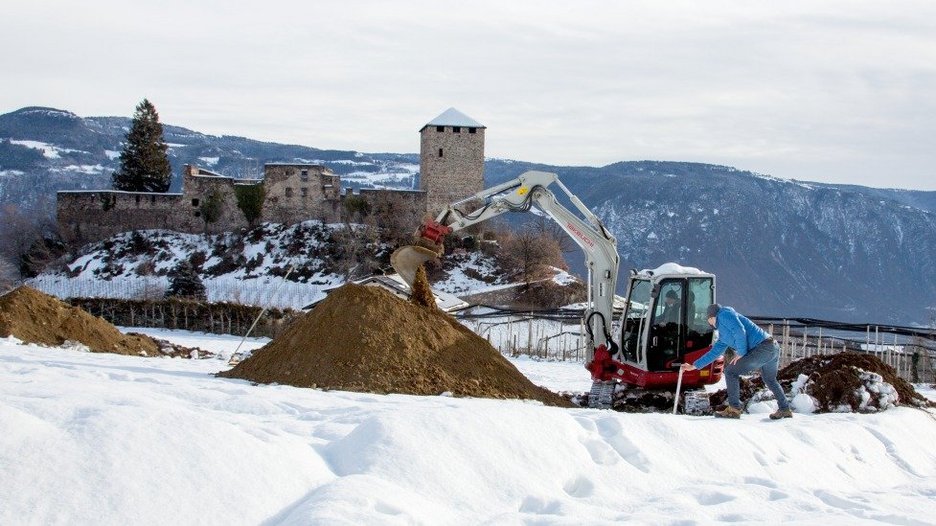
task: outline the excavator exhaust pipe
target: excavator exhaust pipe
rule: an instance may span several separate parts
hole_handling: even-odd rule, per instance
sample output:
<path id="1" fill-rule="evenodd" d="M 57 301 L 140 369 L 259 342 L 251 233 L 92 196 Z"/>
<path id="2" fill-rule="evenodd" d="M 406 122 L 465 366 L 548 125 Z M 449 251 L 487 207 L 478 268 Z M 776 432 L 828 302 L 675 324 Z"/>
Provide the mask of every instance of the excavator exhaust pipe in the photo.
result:
<path id="1" fill-rule="evenodd" d="M 420 246 L 412 245 L 408 245 L 399 248 L 392 253 L 390 260 L 391 264 L 394 269 L 408 285 L 412 288 L 418 267 L 428 261 L 438 258 L 439 254 L 431 249 Z"/>

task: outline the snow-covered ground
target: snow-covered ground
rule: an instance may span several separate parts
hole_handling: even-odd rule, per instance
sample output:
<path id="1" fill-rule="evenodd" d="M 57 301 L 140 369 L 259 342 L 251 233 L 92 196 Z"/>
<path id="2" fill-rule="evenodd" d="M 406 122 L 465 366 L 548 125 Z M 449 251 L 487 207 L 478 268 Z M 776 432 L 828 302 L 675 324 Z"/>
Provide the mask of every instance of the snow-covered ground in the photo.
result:
<path id="1" fill-rule="evenodd" d="M 626 414 L 597 410 L 551 408 L 533 402 L 328 392 L 216 378 L 211 374 L 227 367 L 225 359 L 181 360 L 84 353 L 24 345 L 7 338 L 0 345 L 0 524 L 717 524 L 933 524 L 936 511 L 936 417 L 917 409 L 899 408 L 872 415 L 843 414 L 797 415 L 792 420 L 770 421 L 762 414 L 746 415 L 740 422 L 667 414 Z M 513 362 L 535 382 L 556 390 L 585 390 L 589 383 L 581 364 L 519 360 Z M 139 331 L 229 356 L 241 338 L 143 329 Z M 250 339 L 247 346 L 257 348 L 264 340 Z"/>

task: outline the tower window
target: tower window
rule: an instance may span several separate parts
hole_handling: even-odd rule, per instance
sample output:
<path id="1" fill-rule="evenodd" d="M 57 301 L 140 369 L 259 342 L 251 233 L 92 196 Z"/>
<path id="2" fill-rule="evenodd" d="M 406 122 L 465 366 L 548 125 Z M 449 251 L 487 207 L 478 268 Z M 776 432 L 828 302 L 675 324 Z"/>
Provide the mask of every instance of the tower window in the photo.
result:
<path id="1" fill-rule="evenodd" d="M 157 196 L 153 195 L 151 197 L 151 204 L 155 204 L 156 202 L 156 197 Z"/>
<path id="2" fill-rule="evenodd" d="M 192 206 L 195 207 L 199 206 L 199 199 L 197 198 L 193 198 L 192 201 Z"/>
<path id="3" fill-rule="evenodd" d="M 444 126 L 436 126 L 436 131 L 439 132 L 444 132 Z"/>
<path id="4" fill-rule="evenodd" d="M 460 133 L 461 128 L 456 126 L 457 127 L 453 127 L 453 133 Z"/>
<path id="5" fill-rule="evenodd" d="M 285 196 L 288 197 L 292 197 L 293 193 L 293 189 L 290 187 L 286 187 L 285 190 Z"/>
<path id="6" fill-rule="evenodd" d="M 443 157 L 443 150 L 441 147 L 438 151 L 438 155 L 440 158 Z"/>
<path id="7" fill-rule="evenodd" d="M 135 198 L 136 203 L 139 207 L 141 201 L 141 197 L 140 195 L 136 195 Z"/>
<path id="8" fill-rule="evenodd" d="M 308 169 L 302 169 L 300 173 L 301 180 L 306 181 L 308 180 L 309 173 Z"/>
<path id="9" fill-rule="evenodd" d="M 306 187 L 302 187 L 301 190 L 301 196 L 305 198 L 306 197 L 308 196 L 308 188 Z"/>
<path id="10" fill-rule="evenodd" d="M 469 127 L 468 129 L 470 134 L 475 134 L 477 130 L 477 128 L 473 127 Z"/>

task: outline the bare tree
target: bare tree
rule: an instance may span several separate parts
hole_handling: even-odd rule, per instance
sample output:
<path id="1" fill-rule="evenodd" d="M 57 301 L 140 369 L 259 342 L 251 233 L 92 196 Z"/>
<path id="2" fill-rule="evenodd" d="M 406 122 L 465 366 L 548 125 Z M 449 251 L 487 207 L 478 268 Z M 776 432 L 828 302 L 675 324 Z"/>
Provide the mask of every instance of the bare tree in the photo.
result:
<path id="1" fill-rule="evenodd" d="M 343 277 L 347 281 L 371 274 L 378 266 L 373 253 L 370 249 L 370 245 L 378 240 L 375 230 L 369 227 L 357 225 L 346 224 L 332 232 L 332 241 L 334 248 L 332 264 L 335 272 L 340 273 Z"/>
<path id="2" fill-rule="evenodd" d="M 15 266 L 6 259 L 7 258 L 0 257 L 0 294 L 4 293 L 16 286 L 20 279 L 19 273 Z"/>
<path id="3" fill-rule="evenodd" d="M 536 217 L 530 228 L 537 234 L 547 237 L 555 241 L 558 245 L 560 250 L 563 254 L 572 252 L 579 248 L 570 236 L 563 230 L 561 226 L 552 219 L 541 217 Z"/>
<path id="4" fill-rule="evenodd" d="M 506 237 L 502 241 L 496 256 L 500 267 L 511 270 L 513 275 L 527 285 L 548 275 L 550 267 L 564 267 L 565 265 L 559 245 L 554 238 L 534 232 L 532 229 L 524 229 Z"/>

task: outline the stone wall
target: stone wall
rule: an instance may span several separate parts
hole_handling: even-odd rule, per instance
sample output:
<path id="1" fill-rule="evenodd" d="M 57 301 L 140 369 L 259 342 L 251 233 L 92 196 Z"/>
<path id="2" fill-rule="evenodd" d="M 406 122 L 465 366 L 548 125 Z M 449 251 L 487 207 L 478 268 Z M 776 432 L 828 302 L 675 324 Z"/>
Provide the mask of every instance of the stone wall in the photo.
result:
<path id="1" fill-rule="evenodd" d="M 484 168 L 484 140 L 485 128 L 476 128 L 426 125 L 421 131 L 420 189 L 427 193 L 427 207 L 433 217 L 448 204 L 463 199 L 480 191 L 484 188 L 483 172 Z"/>
<path id="2" fill-rule="evenodd" d="M 325 222 L 336 222 L 340 220 L 340 206 L 341 182 L 339 177 L 326 168 L 316 165 L 278 164 L 266 164 L 265 168 L 264 183 L 266 191 L 266 198 L 263 209 L 263 220 L 289 224 L 311 219 L 321 220 Z"/>
<path id="3" fill-rule="evenodd" d="M 57 219 L 61 235 L 66 243 L 73 246 L 95 241 L 129 230 L 158 229 L 179 229 L 183 231 L 191 231 L 195 225 L 194 221 L 186 221 L 187 217 L 180 217 L 178 210 L 183 208 L 184 198 L 183 194 L 167 194 L 106 191 L 87 191 L 59 192 L 57 202 Z"/>
<path id="4" fill-rule="evenodd" d="M 311 219 L 333 222 L 340 220 L 341 180 L 326 168 L 316 165 L 295 165 L 271 164 L 265 166 L 265 177 L 261 180 L 237 180 L 188 165 L 184 166 L 182 194 L 130 192 L 110 190 L 90 191 L 62 191 L 57 194 L 57 222 L 64 241 L 73 246 L 100 240 L 119 233 L 133 230 L 162 229 L 191 233 L 234 231 L 249 226 L 238 205 L 234 187 L 243 184 L 264 184 L 266 192 L 262 220 L 280 222 L 289 224 Z M 221 201 L 220 217 L 214 223 L 206 223 L 202 214 L 202 205 L 214 195 Z"/>
<path id="5" fill-rule="evenodd" d="M 408 191 L 361 189 L 357 195 L 367 203 L 370 216 L 377 225 L 386 230 L 386 235 L 390 238 L 396 238 L 402 241 L 406 241 L 424 221 L 428 216 L 426 209 L 427 197 L 426 193 L 421 191 Z"/>

